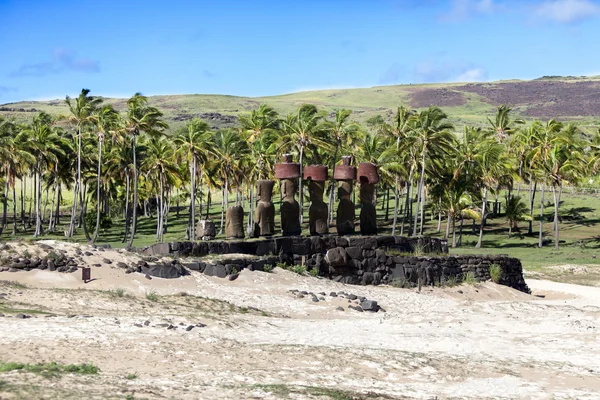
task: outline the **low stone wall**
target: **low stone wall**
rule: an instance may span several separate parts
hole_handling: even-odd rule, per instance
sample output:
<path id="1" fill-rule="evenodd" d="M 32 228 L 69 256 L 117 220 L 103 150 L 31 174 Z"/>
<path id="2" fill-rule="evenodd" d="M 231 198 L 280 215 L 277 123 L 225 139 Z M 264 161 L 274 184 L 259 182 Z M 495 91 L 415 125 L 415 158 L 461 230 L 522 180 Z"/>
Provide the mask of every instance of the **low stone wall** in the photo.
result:
<path id="1" fill-rule="evenodd" d="M 420 279 L 421 285 L 442 285 L 451 281 L 462 282 L 469 272 L 476 281 L 490 280 L 490 266 L 495 263 L 502 271 L 499 283 L 526 292 L 530 292 L 523 278 L 521 262 L 517 259 L 502 255 L 494 256 L 471 255 L 449 256 L 446 241 L 431 237 L 410 238 L 395 236 L 339 236 L 309 237 L 291 236 L 245 241 L 219 241 L 160 243 L 143 249 L 142 253 L 148 256 L 167 255 L 178 257 L 198 257 L 197 261 L 186 266 L 210 275 L 224 277 L 245 268 L 261 270 L 267 265 L 279 263 L 306 265 L 307 269 L 316 269 L 319 275 L 340 282 L 351 284 L 392 284 L 396 282 L 401 285 L 417 285 Z M 237 255 L 217 261 L 201 260 L 207 255 Z"/>

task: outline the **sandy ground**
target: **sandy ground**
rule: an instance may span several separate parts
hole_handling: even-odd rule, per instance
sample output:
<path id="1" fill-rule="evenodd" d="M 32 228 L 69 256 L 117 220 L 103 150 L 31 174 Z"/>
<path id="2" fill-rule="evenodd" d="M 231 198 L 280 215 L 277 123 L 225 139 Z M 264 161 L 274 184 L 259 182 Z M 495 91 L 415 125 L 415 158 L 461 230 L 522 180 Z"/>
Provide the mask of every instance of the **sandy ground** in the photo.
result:
<path id="1" fill-rule="evenodd" d="M 83 284 L 80 273 L 67 274 L 39 270 L 0 274 L 0 280 L 23 283 L 26 288 L 0 282 L 4 317 L 0 317 L 0 360 L 22 362 L 95 363 L 100 369 L 99 375 L 85 376 L 68 374 L 52 378 L 16 371 L 0 373 L 0 398 L 29 398 L 268 399 L 288 398 L 293 399 L 600 399 L 600 289 L 540 280 L 527 280 L 534 294 L 530 296 L 493 283 L 447 288 L 426 288 L 421 292 L 405 289 L 345 285 L 277 269 L 272 273 L 242 271 L 237 281 L 208 277 L 197 273 L 174 280 L 145 278 L 142 274 L 125 274 L 123 270 L 107 265 L 92 269 L 93 281 Z M 350 300 L 328 295 L 332 292 L 346 292 L 376 300 L 387 312 L 361 313 L 347 308 Z M 81 257 L 90 265 L 105 258 L 117 261 L 137 259 L 129 253 L 111 250 Z M 314 293 L 325 299 L 314 303 L 309 295 L 301 299 L 289 292 L 294 289 Z M 73 252 L 73 245 L 47 242 L 56 248 Z M 18 310 L 33 317 L 22 320 L 13 316 Z M 156 293 L 156 302 L 147 298 L 147 293 Z"/>

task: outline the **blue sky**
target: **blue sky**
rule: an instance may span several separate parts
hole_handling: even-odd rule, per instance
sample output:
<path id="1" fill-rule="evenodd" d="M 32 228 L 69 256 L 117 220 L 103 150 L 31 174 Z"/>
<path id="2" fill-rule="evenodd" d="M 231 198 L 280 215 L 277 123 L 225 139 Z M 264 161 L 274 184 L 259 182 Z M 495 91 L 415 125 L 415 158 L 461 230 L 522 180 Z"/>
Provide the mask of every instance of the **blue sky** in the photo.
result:
<path id="1" fill-rule="evenodd" d="M 600 0 L 262 0 L 233 1 L 41 0 L 0 0 L 0 104 L 23 100 L 53 99 L 76 94 L 85 87 L 97 95 L 127 97 L 138 91 L 146 95 L 200 93 L 210 93 L 252 96 L 272 95 L 312 89 L 363 87 L 409 83 L 530 79 L 546 75 L 600 75 Z"/>

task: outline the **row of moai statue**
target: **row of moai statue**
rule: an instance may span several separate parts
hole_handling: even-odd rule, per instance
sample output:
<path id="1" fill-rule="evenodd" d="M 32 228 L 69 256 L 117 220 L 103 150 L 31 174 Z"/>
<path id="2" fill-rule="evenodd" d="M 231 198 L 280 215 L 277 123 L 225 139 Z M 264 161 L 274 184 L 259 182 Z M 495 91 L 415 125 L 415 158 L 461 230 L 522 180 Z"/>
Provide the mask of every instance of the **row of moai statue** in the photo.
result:
<path id="1" fill-rule="evenodd" d="M 343 156 L 341 165 L 335 167 L 333 177 L 338 183 L 337 191 L 339 200 L 336 217 L 337 234 L 342 235 L 355 234 L 355 205 L 351 198 L 355 180 L 360 184 L 360 200 L 361 204 L 360 221 L 360 234 L 365 235 L 373 235 L 377 233 L 374 197 L 375 186 L 379 181 L 377 166 L 372 163 L 360 163 L 358 169 L 351 165 L 352 156 Z M 296 197 L 300 175 L 300 164 L 293 162 L 291 154 L 284 154 L 282 163 L 275 164 L 275 176 L 280 182 L 282 202 L 280 209 L 282 234 L 288 236 L 301 234 L 300 207 Z M 328 176 L 328 167 L 321 165 L 312 165 L 304 168 L 303 179 L 307 181 L 311 202 L 309 210 L 309 230 L 311 235 L 323 235 L 329 233 L 328 217 L 329 213 L 328 205 L 323 201 L 323 197 Z M 257 194 L 258 202 L 255 212 L 253 237 L 275 235 L 275 208 L 272 201 L 273 188 L 275 183 L 273 180 L 258 180 L 257 185 Z M 244 238 L 243 210 L 241 206 L 234 206 L 227 209 L 225 232 L 227 238 Z"/>

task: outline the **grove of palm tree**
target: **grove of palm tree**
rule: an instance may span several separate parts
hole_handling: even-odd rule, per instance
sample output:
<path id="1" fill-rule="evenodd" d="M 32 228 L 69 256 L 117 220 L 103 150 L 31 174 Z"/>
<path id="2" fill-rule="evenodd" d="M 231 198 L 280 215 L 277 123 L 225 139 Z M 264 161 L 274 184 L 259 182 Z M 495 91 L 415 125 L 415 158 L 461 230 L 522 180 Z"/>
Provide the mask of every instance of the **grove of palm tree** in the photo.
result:
<path id="1" fill-rule="evenodd" d="M 475 248 L 494 246 L 484 238 L 492 220 L 507 221 L 508 225 L 492 229 L 508 237 L 537 237 L 539 248 L 548 244 L 550 235 L 557 250 L 561 242 L 561 203 L 565 186 L 571 191 L 597 172 L 600 155 L 600 132 L 591 138 L 573 125 L 553 120 L 527 123 L 513 117 L 511 107 L 499 105 L 495 118 L 488 118 L 488 126 L 456 128 L 442 109 L 434 106 L 417 111 L 400 104 L 391 119 L 384 114 L 370 119 L 364 126 L 355 121 L 349 109 L 324 110 L 312 104 L 302 104 L 290 115 L 280 115 L 266 103 L 240 118 L 236 128 L 213 130 L 205 120 L 191 119 L 184 128 L 170 130 L 159 108 L 149 106 L 147 98 L 138 93 L 127 100 L 127 111 L 120 113 L 84 88 L 76 99 L 66 98 L 69 115 L 51 115 L 41 112 L 26 124 L 0 118 L 0 183 L 3 189 L 0 234 L 6 237 L 49 237 L 62 235 L 73 240 L 139 246 L 163 240 L 197 240 L 194 229 L 200 220 L 211 219 L 222 235 L 225 211 L 231 202 L 244 207 L 249 234 L 252 230 L 256 180 L 273 178 L 273 165 L 286 152 L 303 166 L 318 164 L 329 166 L 331 174 L 343 155 L 353 155 L 353 163 L 372 162 L 378 165 L 381 178 L 375 194 L 380 231 L 410 235 L 436 235 L 450 239 L 451 247 L 464 246 L 464 234 L 476 235 Z M 335 232 L 335 181 L 327 184 L 331 231 Z M 308 210 L 306 185 L 299 181 L 301 220 Z M 519 231 L 518 221 L 529 221 L 529 230 Z M 278 208 L 279 191 L 276 185 L 274 200 Z M 549 226 L 546 207 L 553 210 Z M 304 234 L 309 229 L 306 219 L 303 223 Z"/>

